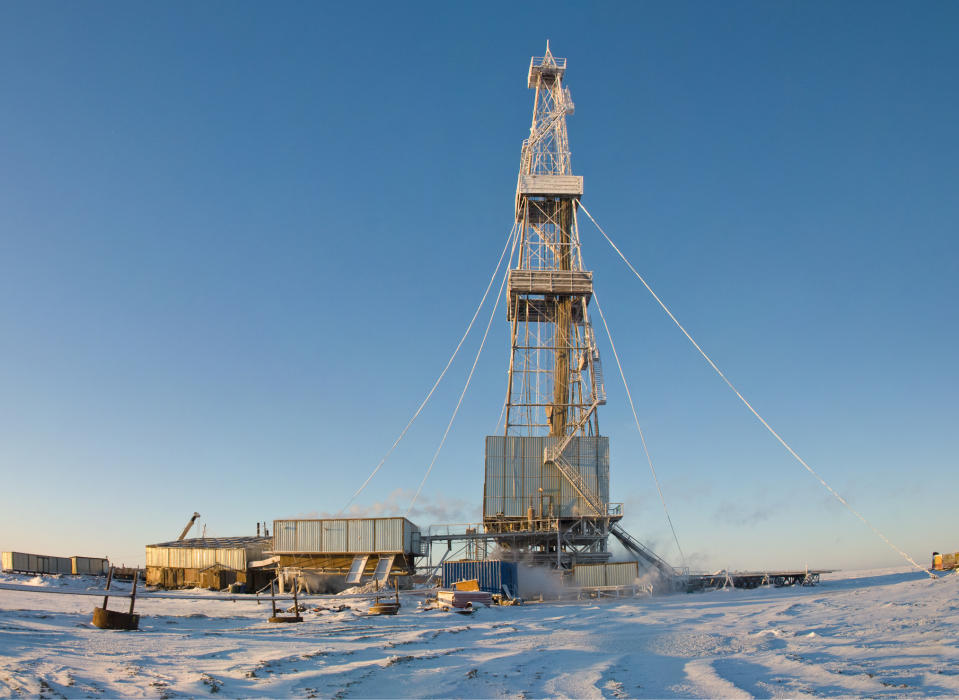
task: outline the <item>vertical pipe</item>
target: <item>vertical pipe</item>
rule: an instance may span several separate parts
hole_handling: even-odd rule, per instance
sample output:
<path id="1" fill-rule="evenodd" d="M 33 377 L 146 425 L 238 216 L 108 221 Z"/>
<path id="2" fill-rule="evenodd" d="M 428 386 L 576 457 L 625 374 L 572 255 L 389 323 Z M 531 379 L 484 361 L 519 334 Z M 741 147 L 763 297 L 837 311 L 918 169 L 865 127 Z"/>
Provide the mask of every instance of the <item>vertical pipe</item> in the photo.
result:
<path id="1" fill-rule="evenodd" d="M 569 402 L 570 347 L 572 297 L 560 297 L 555 302 L 554 345 L 555 349 L 554 372 L 554 392 L 550 434 L 557 437 L 564 437 L 567 431 Z M 571 270 L 570 220 L 571 200 L 562 200 L 557 203 L 558 213 L 558 221 L 555 245 L 558 258 L 554 262 L 554 268 L 558 270 Z"/>
<path id="2" fill-rule="evenodd" d="M 561 570 L 561 542 L 560 527 L 559 520 L 557 520 L 557 570 Z"/>

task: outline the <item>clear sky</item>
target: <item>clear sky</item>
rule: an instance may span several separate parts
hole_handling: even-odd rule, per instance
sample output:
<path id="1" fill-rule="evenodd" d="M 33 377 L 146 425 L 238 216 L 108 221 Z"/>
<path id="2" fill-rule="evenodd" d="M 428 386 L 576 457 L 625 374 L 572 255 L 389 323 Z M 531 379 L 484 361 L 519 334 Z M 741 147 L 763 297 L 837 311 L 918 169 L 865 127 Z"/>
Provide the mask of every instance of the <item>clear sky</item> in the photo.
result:
<path id="1" fill-rule="evenodd" d="M 196 509 L 211 535 L 254 534 L 256 521 L 339 510 L 394 440 L 450 355 L 475 308 L 511 225 L 520 142 L 528 133 L 532 96 L 525 83 L 529 58 L 546 47 L 569 59 L 567 81 L 578 109 L 568 122 L 574 171 L 586 177 L 584 203 L 731 379 L 804 458 L 892 539 L 924 563 L 932 550 L 959 550 L 957 519 L 959 222 L 959 5 L 952 2 L 556 3 L 550 13 L 531 3 L 1 3 L 0 27 L 0 549 L 142 561 L 144 544 L 173 539 Z M 581 225 L 583 249 L 613 331 L 683 549 L 697 568 L 894 565 L 901 561 L 792 460 L 723 385 L 587 222 Z M 507 321 L 500 308 L 465 402 L 412 519 L 420 524 L 479 519 L 483 483 L 483 437 L 497 428 L 508 363 Z M 600 425 L 611 441 L 612 495 L 625 503 L 627 528 L 679 564 L 606 340 L 602 337 L 609 397 Z M 474 333 L 421 419 L 359 500 L 360 512 L 403 515 L 449 419 L 480 339 Z"/>

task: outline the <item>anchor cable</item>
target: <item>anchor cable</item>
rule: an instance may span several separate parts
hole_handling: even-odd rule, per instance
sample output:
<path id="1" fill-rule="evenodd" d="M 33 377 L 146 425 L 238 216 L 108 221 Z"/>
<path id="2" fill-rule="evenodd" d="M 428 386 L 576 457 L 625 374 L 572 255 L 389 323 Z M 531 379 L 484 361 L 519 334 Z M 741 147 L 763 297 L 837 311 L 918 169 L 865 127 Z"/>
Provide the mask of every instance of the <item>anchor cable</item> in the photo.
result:
<path id="1" fill-rule="evenodd" d="M 664 510 L 665 516 L 680 555 L 683 566 L 686 567 L 686 560 L 668 511 L 663 492 L 648 449 L 644 434 L 639 422 L 637 413 L 618 353 L 616 349 L 604 314 L 600 305 L 597 293 L 594 288 L 592 295 L 608 338 L 612 352 L 620 373 L 634 419 L 649 466 L 655 484 Z"/>
<path id="2" fill-rule="evenodd" d="M 341 515 L 367 486 L 385 463 L 413 424 L 429 401 L 446 374 L 470 332 L 485 302 L 498 274 L 504 258 L 515 235 L 515 224 L 508 236 L 502 252 L 486 289 L 464 333 L 445 366 L 426 396 L 399 435 L 368 477 L 336 515 Z"/>
<path id="3" fill-rule="evenodd" d="M 482 352 L 505 286 L 509 270 L 503 276 L 496 300 L 493 306 L 488 323 L 464 386 L 452 415 L 441 440 L 437 448 L 422 480 L 411 502 L 406 514 L 408 518 L 428 478 L 445 443 L 470 384 L 473 375 Z"/>
<path id="4" fill-rule="evenodd" d="M 917 569 L 926 573 L 932 578 L 938 578 L 931 571 L 918 563 L 890 540 L 875 526 L 853 507 L 812 468 L 798 454 L 768 423 L 744 397 L 677 319 L 670 310 L 615 244 L 586 208 L 580 203 L 580 207 L 619 256 L 665 312 L 712 368 L 750 411 L 779 443 L 842 504 L 894 551 Z"/>

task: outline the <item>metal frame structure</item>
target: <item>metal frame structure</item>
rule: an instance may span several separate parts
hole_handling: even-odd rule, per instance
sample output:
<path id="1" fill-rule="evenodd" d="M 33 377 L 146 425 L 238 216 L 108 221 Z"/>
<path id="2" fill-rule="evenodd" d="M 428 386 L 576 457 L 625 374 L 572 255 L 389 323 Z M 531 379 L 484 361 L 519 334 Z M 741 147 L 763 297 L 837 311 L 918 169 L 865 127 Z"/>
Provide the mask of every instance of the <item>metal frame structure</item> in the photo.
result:
<path id="1" fill-rule="evenodd" d="M 575 109 L 568 89 L 562 85 L 567 59 L 553 57 L 547 44 L 546 56 L 531 58 L 527 84 L 535 93 L 530 136 L 522 144 L 515 204 L 515 220 L 519 235 L 519 258 L 508 279 L 508 316 L 511 326 L 511 347 L 504 430 L 506 435 L 599 435 L 597 406 L 606 402 L 598 351 L 586 308 L 592 294 L 592 273 L 583 268 L 575 206 L 583 193 L 583 178 L 572 174 L 566 119 Z"/>

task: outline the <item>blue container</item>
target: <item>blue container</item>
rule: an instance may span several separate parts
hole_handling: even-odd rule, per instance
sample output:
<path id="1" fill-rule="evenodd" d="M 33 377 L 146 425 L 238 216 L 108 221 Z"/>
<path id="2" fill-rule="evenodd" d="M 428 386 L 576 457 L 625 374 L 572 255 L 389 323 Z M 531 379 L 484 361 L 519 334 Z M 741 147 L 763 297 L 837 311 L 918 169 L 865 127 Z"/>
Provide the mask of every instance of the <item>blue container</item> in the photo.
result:
<path id="1" fill-rule="evenodd" d="M 487 560 L 485 561 L 456 561 L 443 563 L 443 586 L 448 588 L 458 581 L 469 580 L 478 580 L 480 590 L 495 594 L 504 593 L 503 588 L 504 583 L 508 588 L 510 595 L 514 597 L 518 595 L 518 578 L 517 563 L 498 560 Z"/>

